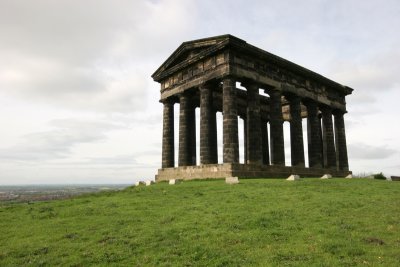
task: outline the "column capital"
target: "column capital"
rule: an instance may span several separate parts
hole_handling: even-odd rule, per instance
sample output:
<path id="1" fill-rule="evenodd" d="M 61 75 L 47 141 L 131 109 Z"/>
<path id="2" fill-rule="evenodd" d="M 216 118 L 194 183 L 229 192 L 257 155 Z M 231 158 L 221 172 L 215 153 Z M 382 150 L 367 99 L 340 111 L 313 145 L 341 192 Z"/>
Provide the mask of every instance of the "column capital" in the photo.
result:
<path id="1" fill-rule="evenodd" d="M 219 85 L 218 84 L 216 80 L 215 82 L 214 80 L 212 81 L 206 81 L 199 85 L 198 87 L 201 92 L 203 89 L 210 90 L 215 87 Z"/>
<path id="2" fill-rule="evenodd" d="M 222 83 L 224 80 L 235 80 L 236 82 L 237 78 L 235 75 L 231 74 L 228 74 L 224 75 L 221 79 Z"/>
<path id="3" fill-rule="evenodd" d="M 332 113 L 333 109 L 329 106 L 325 105 L 319 105 L 319 108 L 323 116 L 324 115 L 332 115 Z"/>
<path id="4" fill-rule="evenodd" d="M 273 94 L 278 94 L 276 93 L 282 94 L 282 89 L 279 87 L 272 87 L 264 89 L 264 92 L 270 95 Z"/>
<path id="5" fill-rule="evenodd" d="M 262 115 L 261 117 L 261 121 L 265 123 L 268 123 L 270 120 L 269 115 L 265 116 Z"/>
<path id="6" fill-rule="evenodd" d="M 176 99 L 173 97 L 169 97 L 167 98 L 161 99 L 159 102 L 165 105 L 166 104 L 174 104 L 176 103 Z"/>
<path id="7" fill-rule="evenodd" d="M 332 114 L 336 116 L 339 115 L 343 115 L 347 113 L 347 111 L 346 110 L 334 109 L 332 110 Z"/>
<path id="8" fill-rule="evenodd" d="M 241 86 L 245 87 L 247 89 L 251 89 L 249 90 L 257 88 L 258 89 L 260 88 L 260 84 L 255 81 L 247 79 L 241 82 Z"/>
<path id="9" fill-rule="evenodd" d="M 180 102 L 183 97 L 189 97 L 189 98 L 193 96 L 194 95 L 192 91 L 188 90 L 186 90 L 184 91 L 176 94 L 177 98 L 178 96 L 178 101 L 176 102 Z"/>
<path id="10" fill-rule="evenodd" d="M 312 99 L 308 98 L 303 98 L 302 101 L 304 105 L 308 107 L 309 106 L 318 106 L 318 102 Z"/>
<path id="11" fill-rule="evenodd" d="M 282 94 L 286 97 L 285 98 L 290 102 L 295 101 L 302 101 L 302 97 L 299 96 L 299 95 L 292 93 L 288 93 L 290 92 Z"/>

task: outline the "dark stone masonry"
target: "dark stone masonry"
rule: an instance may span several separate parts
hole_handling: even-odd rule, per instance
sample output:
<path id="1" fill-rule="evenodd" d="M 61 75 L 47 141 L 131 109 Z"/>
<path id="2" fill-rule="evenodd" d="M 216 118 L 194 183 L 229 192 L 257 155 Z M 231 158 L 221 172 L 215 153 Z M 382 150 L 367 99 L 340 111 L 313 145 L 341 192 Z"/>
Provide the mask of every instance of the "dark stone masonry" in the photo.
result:
<path id="1" fill-rule="evenodd" d="M 176 179 L 220 178 L 236 176 L 241 177 L 286 177 L 292 174 L 308 177 L 317 177 L 327 173 L 337 176 L 347 176 L 349 172 L 344 119 L 346 111 L 345 97 L 352 93 L 353 89 L 335 82 L 296 64 L 253 46 L 231 34 L 185 42 L 162 64 L 152 76 L 154 80 L 161 84 L 161 102 L 164 106 L 163 118 L 162 167 L 156 176 L 157 181 Z M 291 166 L 285 166 L 285 156 L 283 126 L 284 121 L 290 122 L 290 140 Z M 216 112 L 222 112 L 223 162 L 218 163 L 217 121 Z M 179 104 L 179 126 L 178 163 L 175 162 L 174 104 Z M 244 163 L 239 163 L 239 145 L 238 122 L 240 118 L 244 123 Z M 200 144 L 199 148 L 200 159 L 196 159 L 196 108 L 200 108 Z M 303 143 L 303 118 L 307 121 L 307 144 Z M 306 144 L 309 155 L 304 155 Z M 304 164 L 308 158 L 308 167 Z"/>

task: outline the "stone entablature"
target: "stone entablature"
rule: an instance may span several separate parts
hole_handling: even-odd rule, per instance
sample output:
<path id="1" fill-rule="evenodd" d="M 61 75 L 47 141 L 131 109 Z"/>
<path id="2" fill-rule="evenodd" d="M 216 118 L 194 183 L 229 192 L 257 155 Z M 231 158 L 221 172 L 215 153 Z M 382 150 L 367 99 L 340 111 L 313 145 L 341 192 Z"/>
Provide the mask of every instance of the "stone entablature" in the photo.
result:
<path id="1" fill-rule="evenodd" d="M 292 92 L 296 93 L 325 105 L 333 106 L 338 109 L 345 111 L 345 95 L 351 94 L 353 89 L 335 82 L 305 68 L 253 46 L 240 39 L 230 35 L 225 35 L 216 37 L 192 41 L 183 43 L 173 54 L 153 75 L 154 80 L 161 83 L 161 99 L 180 93 L 190 88 L 201 85 L 204 80 L 209 80 L 221 78 L 228 72 L 242 79 L 246 79 L 256 80 L 259 84 L 261 88 L 279 88 L 283 92 Z M 193 47 L 197 47 L 197 52 L 193 53 L 187 52 Z"/>
<path id="2" fill-rule="evenodd" d="M 244 120 L 244 145 L 245 167 L 235 167 L 246 171 L 259 165 L 265 176 L 274 176 L 274 170 L 289 171 L 285 165 L 283 130 L 283 121 L 290 121 L 290 127 L 292 167 L 305 169 L 301 173 L 315 173 L 319 170 L 330 170 L 348 175 L 348 164 L 343 115 L 346 111 L 345 95 L 351 94 L 353 89 L 335 82 L 305 68 L 253 46 L 240 39 L 230 35 L 224 35 L 183 43 L 160 67 L 153 75 L 154 80 L 161 84 L 161 101 L 164 105 L 163 142 L 163 161 L 162 168 L 159 172 L 158 179 L 164 179 L 161 174 L 172 173 L 166 169 L 175 168 L 174 155 L 175 151 L 174 136 L 174 104 L 179 103 L 180 107 L 178 171 L 182 166 L 196 166 L 196 125 L 195 108 L 200 106 L 200 165 L 218 164 L 217 141 L 216 112 L 223 112 L 223 163 L 238 164 L 239 159 L 238 136 L 238 116 Z M 302 121 L 305 117 L 307 121 L 308 144 L 303 144 L 303 136 Z M 309 168 L 305 168 L 304 145 L 308 145 Z M 226 175 L 220 167 L 221 173 L 216 175 Z M 239 82 L 242 88 L 236 88 Z M 194 168 L 196 174 L 200 168 Z M 247 177 L 249 172 L 241 174 Z M 269 124 L 270 134 L 266 125 Z M 266 94 L 260 94 L 260 90 Z"/>

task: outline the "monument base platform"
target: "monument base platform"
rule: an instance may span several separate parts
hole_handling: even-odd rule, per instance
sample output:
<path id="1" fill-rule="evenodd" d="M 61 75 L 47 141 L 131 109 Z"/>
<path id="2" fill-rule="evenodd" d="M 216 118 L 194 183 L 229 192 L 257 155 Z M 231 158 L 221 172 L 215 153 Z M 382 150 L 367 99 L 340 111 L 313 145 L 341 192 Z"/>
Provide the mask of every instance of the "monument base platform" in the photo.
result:
<path id="1" fill-rule="evenodd" d="M 192 180 L 193 179 L 224 178 L 229 177 L 252 178 L 286 178 L 292 174 L 296 174 L 302 177 L 320 177 L 325 174 L 330 174 L 334 177 L 345 177 L 353 172 L 349 171 L 339 171 L 335 169 L 319 168 L 310 168 L 298 167 L 270 165 L 243 164 L 235 163 L 226 163 L 224 164 L 211 164 L 195 166 L 188 166 L 172 168 L 163 168 L 158 170 L 158 173 L 155 177 L 156 181 L 166 181 L 172 179 Z"/>

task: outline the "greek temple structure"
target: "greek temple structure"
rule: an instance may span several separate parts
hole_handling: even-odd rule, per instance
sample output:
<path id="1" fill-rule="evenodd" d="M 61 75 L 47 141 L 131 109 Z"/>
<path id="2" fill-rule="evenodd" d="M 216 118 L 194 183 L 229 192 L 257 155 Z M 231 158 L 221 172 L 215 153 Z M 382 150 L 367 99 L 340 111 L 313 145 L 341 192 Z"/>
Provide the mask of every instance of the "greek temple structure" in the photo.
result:
<path id="1" fill-rule="evenodd" d="M 153 73 L 152 78 L 161 85 L 161 96 L 160 101 L 163 105 L 162 168 L 157 171 L 156 180 L 218 178 L 238 176 L 251 178 L 285 177 L 295 174 L 305 177 L 318 177 L 328 173 L 337 177 L 343 177 L 349 174 L 344 118 L 346 111 L 345 97 L 354 90 L 310 70 L 249 44 L 245 41 L 231 35 L 222 35 L 182 43 L 164 63 Z M 283 122 L 290 122 L 290 148 L 291 166 L 285 166 L 285 156 Z M 223 121 L 222 126 L 222 162 L 218 162 L 217 122 L 216 116 L 217 112 L 222 112 Z M 238 119 L 243 119 L 243 144 L 244 163 L 239 163 L 239 142 Z M 200 108 L 200 122 L 199 149 L 196 145 L 196 108 Z M 179 103 L 179 129 L 174 128 L 174 107 Z M 175 134 L 179 135 L 179 143 L 175 145 Z M 307 123 L 307 128 L 303 129 L 303 118 Z M 200 159 L 196 158 L 198 148 Z M 175 156 L 176 149 L 178 154 L 176 163 Z"/>

